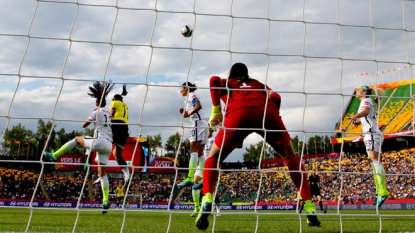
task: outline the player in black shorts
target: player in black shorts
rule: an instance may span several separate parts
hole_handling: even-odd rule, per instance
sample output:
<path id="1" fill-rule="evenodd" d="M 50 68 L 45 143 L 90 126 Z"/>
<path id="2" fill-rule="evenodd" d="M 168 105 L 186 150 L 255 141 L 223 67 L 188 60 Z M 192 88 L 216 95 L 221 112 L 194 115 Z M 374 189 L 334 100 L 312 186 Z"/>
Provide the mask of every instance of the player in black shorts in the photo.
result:
<path id="1" fill-rule="evenodd" d="M 320 192 L 320 179 L 319 175 L 316 174 L 318 173 L 313 172 L 308 179 L 309 183 L 310 191 L 312 197 L 315 196 L 319 202 L 321 213 L 325 213 L 327 212 L 323 207 L 322 198 Z"/>
<path id="2" fill-rule="evenodd" d="M 127 95 L 126 84 L 123 85 L 123 90 L 122 94 L 117 94 L 113 97 L 109 111 L 112 115 L 111 125 L 113 137 L 113 143 L 115 147 L 113 151 L 113 154 L 117 162 L 121 167 L 124 174 L 124 185 L 127 186 L 128 184 L 130 173 L 126 162 L 122 156 L 122 152 L 128 137 L 129 137 L 128 120 L 129 114 L 128 109 L 128 105 L 123 102 L 123 96 Z"/>

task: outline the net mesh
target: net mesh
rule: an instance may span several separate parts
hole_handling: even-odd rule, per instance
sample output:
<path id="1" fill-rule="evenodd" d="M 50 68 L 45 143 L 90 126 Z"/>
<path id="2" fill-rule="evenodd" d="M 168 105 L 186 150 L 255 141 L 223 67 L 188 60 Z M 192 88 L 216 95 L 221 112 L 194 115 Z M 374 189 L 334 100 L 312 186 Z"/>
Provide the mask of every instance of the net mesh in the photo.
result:
<path id="1" fill-rule="evenodd" d="M 24 1 L 3 1 L 0 12 L 6 17 L 0 25 L 1 67 L 0 121 L 4 127 L 2 135 L 2 155 L 3 194 L 6 175 L 34 181 L 23 198 L 29 215 L 24 227 L 13 231 L 37 231 L 33 226 L 36 210 L 67 211 L 65 203 L 38 206 L 42 197 L 56 194 L 54 183 L 66 180 L 75 184 L 74 207 L 69 209 L 77 214 L 72 226 L 62 231 L 95 231 L 82 228 L 88 213 L 102 210 L 83 205 L 86 200 L 100 200 L 92 190 L 99 190 L 99 185 L 93 184 L 94 166 L 86 163 L 86 170 L 78 178 L 72 173 L 53 173 L 51 168 L 61 165 L 79 165 L 78 161 L 51 162 L 42 155 L 44 150 L 55 148 L 71 138 L 65 138 L 64 134 L 79 127 L 94 107 L 94 101 L 86 96 L 87 87 L 95 81 L 114 82 L 118 87 L 128 82 L 129 94 L 126 100 L 130 107 L 130 135 L 136 137 L 161 134 L 165 138 L 177 132 L 180 142 L 189 137 L 189 124 L 177 112 L 183 100 L 177 93 L 183 81 L 196 82 L 204 106 L 210 106 L 208 78 L 213 75 L 227 76 L 229 68 L 233 63 L 241 61 L 249 65 L 251 76 L 268 85 L 283 96 L 281 112 L 297 153 L 302 157 L 312 154 L 327 154 L 335 150 L 326 135 L 331 136 L 335 130 L 340 129 L 340 138 L 345 139 L 359 131 L 348 125 L 350 118 L 346 109 L 352 109 L 354 88 L 359 85 L 381 85 L 410 80 L 408 90 L 403 90 L 398 84 L 385 94 L 388 100 L 379 111 L 385 113 L 380 120 L 390 122 L 394 111 L 402 114 L 404 125 L 397 124 L 391 133 L 404 129 L 410 129 L 413 116 L 412 66 L 414 62 L 414 34 L 415 1 L 397 1 L 390 3 L 372 0 L 368 2 L 354 1 L 229 1 L 120 1 L 116 0 Z M 254 232 L 267 232 L 261 221 L 266 215 L 287 215 L 296 219 L 296 231 L 305 231 L 302 224 L 306 218 L 296 212 L 262 212 L 256 209 L 262 203 L 269 202 L 297 204 L 296 191 L 283 164 L 273 164 L 265 168 L 260 166 L 270 148 L 260 147 L 261 156 L 254 166 L 247 166 L 243 169 L 222 169 L 217 189 L 222 199 L 252 203 L 255 208 L 249 212 L 240 207 L 224 216 L 235 214 L 240 221 L 245 213 L 255 215 Z M 353 217 L 360 218 L 369 217 L 378 219 L 371 231 L 384 230 L 384 220 L 397 214 L 382 214 L 379 209 L 369 213 L 344 214 L 341 209 L 345 194 L 352 199 L 370 188 L 371 171 L 366 157 L 350 153 L 348 143 L 339 143 L 339 156 L 326 160 L 305 160 L 308 170 L 317 170 L 324 178 L 323 198 L 337 203 L 327 216 L 334 216 L 335 220 L 321 218 L 336 225 L 335 231 L 351 231 L 353 227 L 343 223 Z M 174 166 L 174 175 L 161 178 L 155 175 L 154 180 L 131 183 L 128 188 L 130 202 L 137 202 L 133 197 L 153 188 L 162 189 L 168 217 L 157 231 L 174 232 L 182 227 L 175 220 L 175 215 L 188 214 L 193 210 L 174 210 L 169 204 L 190 201 L 191 189 L 176 189 L 187 168 Z M 385 159 L 391 166 L 386 170 L 389 185 L 406 184 L 393 191 L 396 199 L 403 195 L 408 198 L 415 193 L 407 184 L 412 184 L 413 163 L 411 149 L 386 153 Z M 122 216 L 121 224 L 114 226 L 114 231 L 131 232 L 130 212 L 147 214 L 160 211 L 141 207 L 121 208 Z M 158 147 L 153 152 L 156 156 L 171 153 L 178 160 L 183 154 L 177 144 L 173 149 Z M 194 27 L 193 37 L 183 38 L 179 31 L 185 24 Z M 263 140 L 259 136 L 249 136 L 244 144 L 244 148 Z M 242 152 L 235 152 L 225 161 L 242 160 Z M 221 229 L 215 214 L 212 223 L 212 232 Z M 145 194 L 138 199 L 140 203 L 156 202 Z M 395 170 L 392 165 L 399 162 L 402 171 Z M 19 136 L 15 126 L 28 134 Z M 322 140 L 308 139 L 317 135 Z M 130 165 L 130 169 L 145 167 Z M 82 163 L 90 158 L 88 153 Z M 404 219 L 409 215 L 399 213 Z M 414 229 L 409 226 L 401 231 Z M 245 192 L 248 186 L 253 192 Z"/>

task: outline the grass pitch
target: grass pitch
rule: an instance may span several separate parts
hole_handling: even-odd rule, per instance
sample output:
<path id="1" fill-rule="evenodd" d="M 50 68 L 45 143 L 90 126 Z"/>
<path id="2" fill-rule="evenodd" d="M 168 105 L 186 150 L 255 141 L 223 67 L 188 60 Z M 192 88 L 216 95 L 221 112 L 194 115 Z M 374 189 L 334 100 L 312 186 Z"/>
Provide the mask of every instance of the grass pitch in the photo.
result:
<path id="1" fill-rule="evenodd" d="M 110 209 L 106 215 L 102 215 L 100 209 L 82 209 L 78 211 L 74 209 L 33 209 L 32 213 L 28 208 L 10 208 L 2 207 L 0 211 L 0 232 L 26 232 L 26 227 L 28 232 L 131 232 L 155 233 L 164 232 L 184 233 L 191 232 L 201 232 L 195 226 L 195 218 L 190 217 L 191 210 L 186 211 L 146 210 L 130 210 Z M 209 219 L 210 224 L 208 229 L 203 232 L 211 232 L 214 224 L 214 232 L 227 233 L 239 232 L 244 233 L 258 232 L 262 233 L 277 232 L 378 232 L 415 232 L 415 210 L 381 210 L 377 216 L 375 210 L 369 211 L 364 210 L 352 211 L 341 211 L 340 214 L 332 210 L 325 215 L 319 214 L 319 219 L 323 225 L 319 228 L 307 226 L 305 215 L 298 216 L 294 211 L 260 211 L 256 213 L 252 211 L 245 210 L 240 212 L 232 211 L 222 211 L 222 215 L 215 218 L 212 215 Z M 31 213 L 31 219 L 29 227 L 27 228 Z"/>

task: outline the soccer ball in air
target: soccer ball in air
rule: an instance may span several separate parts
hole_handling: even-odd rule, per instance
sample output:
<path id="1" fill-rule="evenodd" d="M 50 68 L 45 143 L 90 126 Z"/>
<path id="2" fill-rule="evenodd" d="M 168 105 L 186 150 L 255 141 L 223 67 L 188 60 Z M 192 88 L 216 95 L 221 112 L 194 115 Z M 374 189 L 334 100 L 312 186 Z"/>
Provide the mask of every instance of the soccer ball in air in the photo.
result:
<path id="1" fill-rule="evenodd" d="M 193 30 L 190 25 L 185 25 L 181 30 L 181 34 L 185 37 L 190 37 L 192 34 Z"/>

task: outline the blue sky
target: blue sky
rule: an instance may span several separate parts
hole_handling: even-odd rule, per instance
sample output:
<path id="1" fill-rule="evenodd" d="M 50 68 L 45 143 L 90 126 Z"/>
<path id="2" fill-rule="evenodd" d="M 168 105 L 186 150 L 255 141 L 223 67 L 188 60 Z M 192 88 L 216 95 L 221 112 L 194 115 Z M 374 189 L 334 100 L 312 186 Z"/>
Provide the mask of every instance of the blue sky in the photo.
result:
<path id="1" fill-rule="evenodd" d="M 356 0 L 286 1 L 245 0 L 179 1 L 109 0 L 47 1 L 3 0 L 0 4 L 0 48 L 0 102 L 3 106 L 0 112 L 0 124 L 6 127 L 8 116 L 11 120 L 9 126 L 21 123 L 26 127 L 35 130 L 37 119 L 57 119 L 58 128 L 63 127 L 68 130 L 82 130 L 80 122 L 86 119 L 94 105 L 94 100 L 86 95 L 87 87 L 97 80 L 112 80 L 118 85 L 112 94 L 121 93 L 122 83 L 128 83 L 129 94 L 124 100 L 130 107 L 131 135 L 154 135 L 160 133 L 164 141 L 175 132 L 183 132 L 187 138 L 188 119 L 182 120 L 177 110 L 182 107 L 184 99 L 178 92 L 180 84 L 187 80 L 197 84 L 203 107 L 210 113 L 209 79 L 212 75 L 227 76 L 229 68 L 234 62 L 244 62 L 248 66 L 251 77 L 266 83 L 282 96 L 282 117 L 291 135 L 305 138 L 315 135 L 331 134 L 353 90 L 357 85 L 379 83 L 399 77 L 413 77 L 412 69 L 402 67 L 415 63 L 415 1 L 360 1 Z M 179 30 L 185 25 L 191 25 L 194 29 L 193 37 L 183 38 Z M 242 160 L 243 148 L 229 156 L 228 161 Z M 245 140 L 244 147 L 259 141 L 260 137 L 252 135 Z M 375 73 L 389 69 L 397 69 L 392 73 L 359 76 L 362 73 Z"/>

